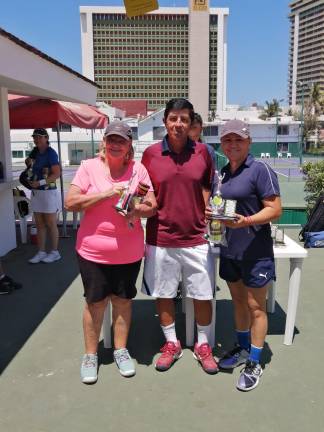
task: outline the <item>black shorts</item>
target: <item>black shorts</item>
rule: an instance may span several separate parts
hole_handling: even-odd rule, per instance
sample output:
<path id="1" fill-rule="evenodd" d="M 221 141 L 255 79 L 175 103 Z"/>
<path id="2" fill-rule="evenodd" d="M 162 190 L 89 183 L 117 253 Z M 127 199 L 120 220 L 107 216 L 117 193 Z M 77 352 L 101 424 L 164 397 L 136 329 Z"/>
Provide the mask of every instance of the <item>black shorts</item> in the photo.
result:
<path id="1" fill-rule="evenodd" d="M 94 303 L 102 300 L 111 295 L 115 295 L 122 298 L 131 299 L 135 297 L 137 293 L 137 290 L 135 285 L 140 270 L 141 260 L 132 263 L 124 264 L 102 264 L 87 260 L 77 254 L 80 270 L 80 272 L 84 287 L 84 296 L 86 299 L 87 303 Z"/>
<path id="2" fill-rule="evenodd" d="M 258 260 L 236 260 L 220 256 L 219 273 L 220 277 L 228 282 L 236 282 L 241 279 L 245 285 L 252 288 L 261 288 L 268 284 L 272 280 L 276 280 L 275 269 L 275 264 L 273 258 Z"/>

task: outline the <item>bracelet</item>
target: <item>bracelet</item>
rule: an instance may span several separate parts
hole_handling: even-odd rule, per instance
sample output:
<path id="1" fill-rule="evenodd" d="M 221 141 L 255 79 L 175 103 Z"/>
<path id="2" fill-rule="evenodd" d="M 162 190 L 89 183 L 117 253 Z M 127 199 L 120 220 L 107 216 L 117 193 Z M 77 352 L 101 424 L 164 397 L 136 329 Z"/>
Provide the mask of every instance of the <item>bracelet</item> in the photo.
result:
<path id="1" fill-rule="evenodd" d="M 245 218 L 244 218 L 246 223 L 248 224 L 246 225 L 253 225 L 253 222 L 251 216 L 245 216 Z"/>
<path id="2" fill-rule="evenodd" d="M 42 186 L 46 185 L 47 184 L 45 179 L 43 179 L 39 181 L 39 185 Z"/>

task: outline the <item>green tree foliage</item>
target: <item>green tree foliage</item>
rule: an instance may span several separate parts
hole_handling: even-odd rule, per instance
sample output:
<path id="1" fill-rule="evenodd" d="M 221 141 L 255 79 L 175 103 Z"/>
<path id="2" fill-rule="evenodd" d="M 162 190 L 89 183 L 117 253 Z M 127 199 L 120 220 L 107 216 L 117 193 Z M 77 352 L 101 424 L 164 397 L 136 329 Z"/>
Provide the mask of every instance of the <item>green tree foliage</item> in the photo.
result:
<path id="1" fill-rule="evenodd" d="M 258 117 L 263 120 L 264 120 L 267 118 L 273 117 L 278 115 L 281 110 L 280 105 L 279 107 L 279 102 L 278 100 L 274 98 L 271 102 L 267 101 L 266 100 L 266 105 L 264 108 L 264 112 Z"/>
<path id="2" fill-rule="evenodd" d="M 303 136 L 303 142 L 306 142 L 309 138 L 309 137 L 315 133 L 318 127 L 318 118 L 316 113 L 315 115 L 314 105 L 309 101 L 308 100 L 305 104 L 304 115 Z"/>
<path id="3" fill-rule="evenodd" d="M 309 101 L 313 115 L 318 116 L 323 112 L 323 105 L 324 101 L 323 100 L 323 96 L 319 83 L 314 83 L 311 88 L 309 97 Z"/>
<path id="4" fill-rule="evenodd" d="M 304 189 L 306 193 L 305 199 L 307 204 L 307 209 L 308 213 L 311 210 L 320 194 L 324 192 L 324 160 L 315 163 L 309 162 L 305 163 L 302 168 L 303 172 L 305 176 L 305 185 Z"/>

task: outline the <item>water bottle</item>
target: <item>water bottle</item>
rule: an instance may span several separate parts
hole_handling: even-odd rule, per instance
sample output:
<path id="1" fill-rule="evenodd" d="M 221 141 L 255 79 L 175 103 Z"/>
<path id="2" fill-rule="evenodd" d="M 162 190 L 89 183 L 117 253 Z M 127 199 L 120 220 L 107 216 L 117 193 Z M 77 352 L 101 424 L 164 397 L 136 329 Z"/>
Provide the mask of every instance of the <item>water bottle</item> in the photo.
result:
<path id="1" fill-rule="evenodd" d="M 46 182 L 49 174 L 49 170 L 46 166 L 42 171 L 43 171 L 42 174 L 43 172 L 43 177 L 45 180 Z M 47 184 L 45 184 L 44 187 L 45 190 L 49 189 L 49 185 Z"/>
<path id="2" fill-rule="evenodd" d="M 30 242 L 33 244 L 37 244 L 37 230 L 36 226 L 31 226 L 30 231 Z"/>
<path id="3" fill-rule="evenodd" d="M 34 180 L 33 179 L 33 169 L 32 171 L 34 161 L 35 160 L 31 159 L 31 162 L 27 170 L 27 179 L 30 181 Z"/>

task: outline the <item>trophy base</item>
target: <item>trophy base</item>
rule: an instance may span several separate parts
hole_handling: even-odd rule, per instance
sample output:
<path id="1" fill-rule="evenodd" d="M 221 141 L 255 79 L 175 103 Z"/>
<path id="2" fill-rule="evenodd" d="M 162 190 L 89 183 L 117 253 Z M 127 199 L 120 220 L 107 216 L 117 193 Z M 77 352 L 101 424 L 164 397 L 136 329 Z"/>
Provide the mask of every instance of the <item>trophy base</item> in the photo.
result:
<path id="1" fill-rule="evenodd" d="M 127 210 L 123 208 L 116 206 L 114 207 L 117 212 L 122 215 L 125 216 L 127 215 Z"/>
<path id="2" fill-rule="evenodd" d="M 223 220 L 234 221 L 238 219 L 236 216 L 232 216 L 220 215 L 213 214 L 211 217 L 212 220 Z"/>

